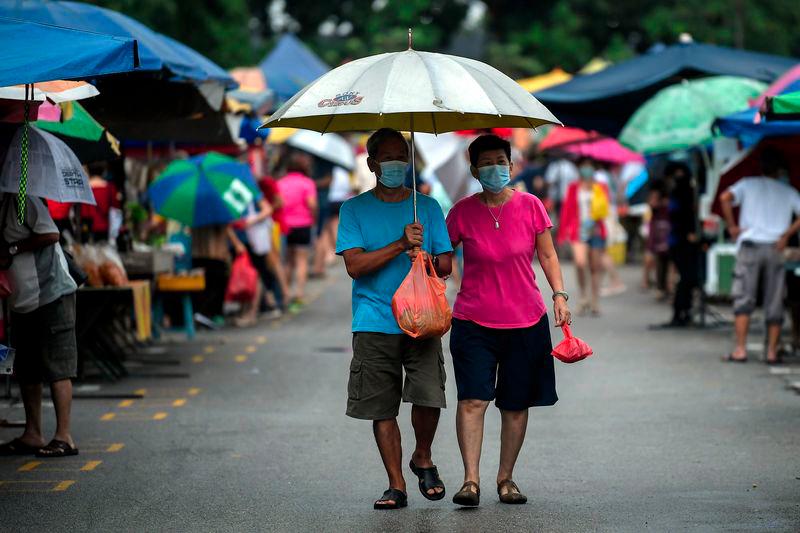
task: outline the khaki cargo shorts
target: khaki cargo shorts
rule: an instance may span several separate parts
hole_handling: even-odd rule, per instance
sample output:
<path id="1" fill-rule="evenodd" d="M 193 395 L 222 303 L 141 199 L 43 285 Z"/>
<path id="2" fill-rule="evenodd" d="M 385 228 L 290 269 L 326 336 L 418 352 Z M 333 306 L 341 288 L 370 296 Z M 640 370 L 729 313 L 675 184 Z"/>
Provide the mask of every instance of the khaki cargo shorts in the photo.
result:
<path id="1" fill-rule="evenodd" d="M 441 338 L 417 340 L 403 334 L 390 334 L 363 332 L 355 332 L 353 336 L 353 358 L 351 362 L 348 389 L 347 416 L 360 419 L 373 420 L 391 419 L 398 415 L 401 400 L 415 405 L 445 409 L 445 372 Z M 405 369 L 405 380 L 402 376 Z"/>

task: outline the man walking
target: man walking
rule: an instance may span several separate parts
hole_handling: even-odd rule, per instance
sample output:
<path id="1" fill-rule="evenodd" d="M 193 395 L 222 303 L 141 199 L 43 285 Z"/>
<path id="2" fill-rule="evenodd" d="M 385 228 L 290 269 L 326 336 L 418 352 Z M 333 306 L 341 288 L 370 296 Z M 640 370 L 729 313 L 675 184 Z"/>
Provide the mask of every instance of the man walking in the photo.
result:
<path id="1" fill-rule="evenodd" d="M 77 375 L 77 349 L 75 331 L 76 284 L 70 276 L 65 256 L 59 244 L 59 233 L 43 199 L 28 197 L 24 223 L 18 223 L 16 195 L 4 194 L 0 206 L 0 264 L 11 273 L 13 291 L 9 299 L 11 311 L 11 344 L 16 350 L 14 372 L 19 382 L 26 418 L 25 428 L 22 436 L 0 446 L 0 455 L 36 455 L 40 457 L 76 456 L 78 452 L 70 432 L 70 415 L 72 399 L 72 380 Z M 47 444 L 43 437 L 42 424 L 42 383 L 49 384 L 56 415 L 56 428 L 54 438 Z"/>
<path id="2" fill-rule="evenodd" d="M 392 297 L 407 274 L 417 253 L 431 253 L 438 275 L 445 276 L 450 274 L 452 249 L 441 207 L 433 199 L 419 194 L 417 202 L 418 223 L 411 223 L 414 213 L 412 191 L 404 186 L 409 159 L 409 147 L 404 137 L 395 130 L 384 128 L 375 132 L 367 142 L 368 166 L 378 179 L 376 187 L 344 203 L 341 209 L 336 253 L 343 256 L 348 273 L 353 278 L 352 301 L 353 358 L 349 368 L 347 416 L 373 421 L 373 431 L 389 480 L 389 488 L 374 505 L 374 509 L 395 509 L 407 506 L 406 486 L 402 470 L 402 452 L 400 431 L 396 420 L 401 400 L 412 404 L 411 417 L 416 439 L 416 447 L 411 457 L 410 468 L 419 479 L 420 492 L 429 500 L 441 500 L 445 495 L 445 488 L 431 459 L 431 449 L 441 409 L 445 407 L 445 378 L 441 338 L 417 340 L 403 334 L 392 313 L 391 304 Z"/>
<path id="3" fill-rule="evenodd" d="M 738 248 L 733 286 L 736 346 L 732 353 L 723 358 L 727 361 L 743 362 L 747 360 L 746 343 L 750 317 L 756 305 L 759 276 L 763 275 L 763 304 L 768 333 L 766 359 L 767 365 L 780 363 L 777 349 L 784 312 L 783 305 L 785 281 L 784 262 L 782 254 L 791 235 L 800 231 L 800 218 L 792 224 L 792 215 L 800 215 L 800 193 L 788 184 L 778 179 L 782 172 L 787 168 L 781 154 L 773 149 L 766 149 L 761 154 L 762 177 L 745 178 L 737 182 L 721 195 L 722 210 L 731 236 L 736 240 Z M 739 224 L 734 220 L 733 205 L 740 206 Z"/>

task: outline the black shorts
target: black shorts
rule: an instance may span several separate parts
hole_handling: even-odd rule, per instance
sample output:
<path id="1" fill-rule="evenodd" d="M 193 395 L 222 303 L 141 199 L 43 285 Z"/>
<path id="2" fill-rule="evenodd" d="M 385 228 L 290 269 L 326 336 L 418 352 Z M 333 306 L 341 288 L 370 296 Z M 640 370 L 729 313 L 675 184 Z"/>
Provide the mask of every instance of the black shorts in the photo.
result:
<path id="1" fill-rule="evenodd" d="M 291 228 L 287 236 L 287 246 L 310 246 L 312 235 L 312 227 L 301 227 L 299 228 Z"/>
<path id="2" fill-rule="evenodd" d="M 459 401 L 470 399 L 489 401 L 496 399 L 495 405 L 502 410 L 519 411 L 534 406 L 549 406 L 557 403 L 552 347 L 548 318 L 546 313 L 536 325 L 527 328 L 513 329 L 497 329 L 484 327 L 469 321 L 453 319 L 450 343 Z"/>
<path id="3" fill-rule="evenodd" d="M 76 295 L 72 293 L 28 313 L 11 313 L 11 344 L 15 349 L 14 373 L 18 381 L 24 384 L 51 383 L 65 379 L 74 379 L 77 375 L 77 347 L 75 327 L 76 313 Z"/>

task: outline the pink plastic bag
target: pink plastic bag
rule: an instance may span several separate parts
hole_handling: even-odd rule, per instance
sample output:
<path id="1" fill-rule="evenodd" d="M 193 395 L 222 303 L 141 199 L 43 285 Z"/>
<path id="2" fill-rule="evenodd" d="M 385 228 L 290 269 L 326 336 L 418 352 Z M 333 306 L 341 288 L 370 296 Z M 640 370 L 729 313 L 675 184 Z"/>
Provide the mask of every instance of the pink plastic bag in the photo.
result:
<path id="1" fill-rule="evenodd" d="M 591 355 L 593 352 L 590 346 L 581 339 L 572 336 L 571 331 L 568 325 L 564 323 L 562 330 L 565 338 L 552 350 L 552 355 L 564 363 L 574 363 L 582 360 Z"/>
<path id="2" fill-rule="evenodd" d="M 396 292 L 392 300 L 392 310 L 400 328 L 409 336 L 420 339 L 443 336 L 451 327 L 452 312 L 446 298 L 446 286 L 445 281 L 438 277 L 429 255 L 420 252 L 413 263 L 410 271 Z M 428 268 L 432 274 L 428 274 Z"/>
<path id="3" fill-rule="evenodd" d="M 236 257 L 233 263 L 225 297 L 225 301 L 249 302 L 253 300 L 257 291 L 258 277 L 258 273 L 252 263 L 247 253 L 242 253 Z"/>

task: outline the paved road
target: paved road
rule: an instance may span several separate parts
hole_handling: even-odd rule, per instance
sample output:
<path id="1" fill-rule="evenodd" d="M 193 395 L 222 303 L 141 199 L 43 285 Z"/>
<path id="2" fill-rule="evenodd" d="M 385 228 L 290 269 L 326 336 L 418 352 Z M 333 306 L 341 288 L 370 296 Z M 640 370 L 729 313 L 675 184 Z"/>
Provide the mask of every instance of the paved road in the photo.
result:
<path id="1" fill-rule="evenodd" d="M 576 320 L 575 331 L 593 344 L 597 355 L 575 366 L 557 365 L 559 404 L 534 412 L 515 478 L 531 500 L 525 507 L 508 507 L 497 503 L 491 483 L 497 463 L 499 418 L 494 408 L 489 411 L 484 457 L 484 504 L 477 510 L 459 510 L 448 501 L 430 502 L 411 490 L 409 509 L 392 512 L 373 511 L 370 504 L 386 486 L 369 424 L 344 417 L 349 349 L 349 286 L 340 270 L 329 280 L 314 287 L 321 297 L 300 317 L 250 330 L 205 335 L 194 343 L 168 343 L 166 357 L 180 359 L 181 366 L 156 369 L 191 373 L 185 379 L 129 379 L 102 392 L 144 392 L 145 398 L 137 401 L 81 400 L 75 404 L 75 434 L 82 449 L 79 459 L 38 463 L 31 459 L 0 459 L 0 530 L 5 531 L 604 531 L 799 531 L 800 523 L 800 397 L 785 388 L 784 379 L 758 364 L 724 365 L 717 358 L 728 346 L 724 332 L 648 332 L 645 325 L 665 318 L 666 311 L 635 290 L 607 301 L 603 318 Z M 462 481 L 454 429 L 455 386 L 448 378 L 448 400 L 433 453 L 452 495 Z M 411 436 L 407 405 L 401 411 L 403 435 Z M 0 407 L 0 417 L 21 418 L 21 409 Z M 16 430 L 0 429 L 0 441 L 11 438 Z"/>

